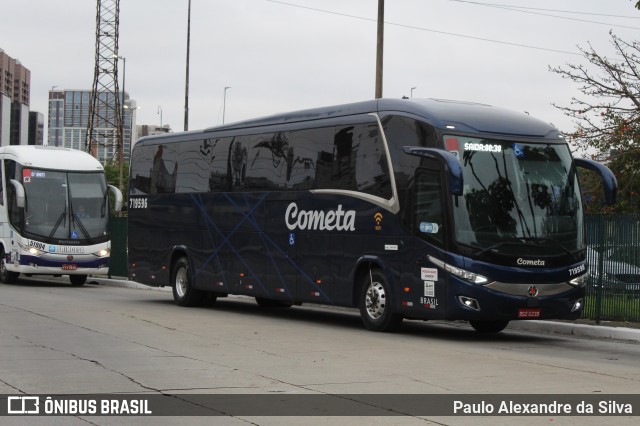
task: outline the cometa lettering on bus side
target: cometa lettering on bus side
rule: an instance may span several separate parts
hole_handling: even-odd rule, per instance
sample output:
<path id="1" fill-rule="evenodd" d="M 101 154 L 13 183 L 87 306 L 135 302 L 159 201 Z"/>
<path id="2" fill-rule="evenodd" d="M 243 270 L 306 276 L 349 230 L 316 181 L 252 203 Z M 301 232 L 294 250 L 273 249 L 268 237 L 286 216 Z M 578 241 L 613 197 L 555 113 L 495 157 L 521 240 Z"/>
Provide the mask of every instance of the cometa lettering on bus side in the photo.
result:
<path id="1" fill-rule="evenodd" d="M 293 202 L 288 205 L 285 215 L 285 222 L 289 230 L 320 230 L 355 231 L 355 222 L 356 212 L 353 210 L 342 210 L 342 204 L 338 205 L 337 210 L 321 211 L 311 210 L 307 211 L 303 210 L 299 210 L 296 203 Z"/>

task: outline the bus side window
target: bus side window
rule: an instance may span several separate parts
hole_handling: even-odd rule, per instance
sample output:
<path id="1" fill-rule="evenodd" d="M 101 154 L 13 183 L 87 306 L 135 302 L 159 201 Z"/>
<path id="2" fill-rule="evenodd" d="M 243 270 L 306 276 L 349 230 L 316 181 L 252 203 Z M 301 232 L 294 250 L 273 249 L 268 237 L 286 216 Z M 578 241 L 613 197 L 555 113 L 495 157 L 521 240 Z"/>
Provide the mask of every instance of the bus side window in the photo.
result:
<path id="1" fill-rule="evenodd" d="M 151 173 L 151 194 L 174 193 L 177 175 L 178 166 L 177 159 L 177 150 L 174 144 L 166 144 L 164 145 L 158 145 L 155 150 Z"/>
<path id="2" fill-rule="evenodd" d="M 291 173 L 288 173 L 287 185 L 288 189 L 295 190 L 304 190 L 317 188 L 316 179 L 318 178 L 322 181 L 323 173 L 318 171 L 318 164 L 323 165 L 322 161 L 325 152 L 329 151 L 332 148 L 334 127 L 322 127 L 310 129 L 298 130 L 289 132 L 290 152 L 288 155 Z"/>
<path id="3" fill-rule="evenodd" d="M 415 195 L 414 220 L 415 232 L 424 238 L 440 245 L 444 244 L 444 219 L 442 199 L 442 192 L 443 188 L 441 182 L 440 173 L 436 171 L 420 170 L 417 175 L 415 186 Z"/>
<path id="4" fill-rule="evenodd" d="M 354 148 L 354 154 L 356 157 L 355 177 L 357 190 L 369 194 L 389 200 L 392 196 L 390 173 L 387 156 L 377 122 L 370 123 L 365 123 L 354 126 L 354 141 L 358 144 Z"/>
<path id="5" fill-rule="evenodd" d="M 136 145 L 133 150 L 132 155 L 132 166 L 130 172 L 130 182 L 129 187 L 132 195 L 149 194 L 151 193 L 151 173 L 155 146 L 140 145 Z"/>
<path id="6" fill-rule="evenodd" d="M 284 186 L 287 167 L 286 162 L 286 154 L 288 147 L 288 139 L 282 131 L 274 133 L 264 133 L 253 135 L 248 139 L 243 137 L 245 142 L 243 146 L 236 145 L 231 154 L 232 163 L 239 164 L 233 168 L 235 175 L 242 174 L 244 169 L 247 177 L 243 178 L 245 190 L 260 191 L 281 190 Z"/>
<path id="7" fill-rule="evenodd" d="M 196 139 L 182 142 L 179 145 L 178 163 L 175 190 L 176 193 L 191 193 L 208 192 L 209 188 L 209 170 L 214 144 L 210 139 Z"/>

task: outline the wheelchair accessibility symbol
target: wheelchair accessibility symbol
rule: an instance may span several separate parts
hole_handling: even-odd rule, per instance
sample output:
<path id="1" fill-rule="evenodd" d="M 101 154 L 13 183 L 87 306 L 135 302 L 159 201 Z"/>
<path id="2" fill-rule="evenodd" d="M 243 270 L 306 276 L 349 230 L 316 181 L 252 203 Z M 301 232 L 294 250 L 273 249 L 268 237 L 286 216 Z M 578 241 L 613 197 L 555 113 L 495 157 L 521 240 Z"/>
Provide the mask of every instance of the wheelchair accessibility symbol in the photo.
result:
<path id="1" fill-rule="evenodd" d="M 293 232 L 289 233 L 289 245 L 291 246 L 295 246 L 296 239 L 295 238 L 295 233 L 291 233 Z"/>

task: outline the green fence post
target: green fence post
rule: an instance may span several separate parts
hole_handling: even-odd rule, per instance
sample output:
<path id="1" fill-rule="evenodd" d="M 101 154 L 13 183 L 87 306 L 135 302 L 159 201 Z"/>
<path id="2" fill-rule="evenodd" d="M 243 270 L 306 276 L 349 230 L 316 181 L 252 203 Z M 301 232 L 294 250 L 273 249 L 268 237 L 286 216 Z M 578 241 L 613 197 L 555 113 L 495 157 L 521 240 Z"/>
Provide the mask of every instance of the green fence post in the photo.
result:
<path id="1" fill-rule="evenodd" d="M 598 229 L 597 247 L 598 259 L 597 269 L 598 271 L 598 275 L 596 287 L 596 307 L 595 320 L 596 324 L 600 324 L 602 304 L 602 292 L 604 269 L 603 255 L 604 249 L 604 234 L 606 231 L 604 216 L 600 215 L 598 217 L 599 224 Z"/>
<path id="2" fill-rule="evenodd" d="M 111 244 L 110 264 L 108 276 L 111 278 L 113 276 L 128 277 L 127 243 L 127 217 L 111 217 L 110 222 Z"/>

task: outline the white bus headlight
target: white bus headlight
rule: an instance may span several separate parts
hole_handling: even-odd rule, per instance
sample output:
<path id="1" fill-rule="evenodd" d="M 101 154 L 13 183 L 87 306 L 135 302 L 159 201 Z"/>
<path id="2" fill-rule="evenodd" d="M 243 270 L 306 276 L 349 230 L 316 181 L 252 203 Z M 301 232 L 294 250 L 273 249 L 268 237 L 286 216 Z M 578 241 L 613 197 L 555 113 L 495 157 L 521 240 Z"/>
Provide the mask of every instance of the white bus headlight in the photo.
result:
<path id="1" fill-rule="evenodd" d="M 437 266 L 454 275 L 466 281 L 476 284 L 483 285 L 489 282 L 488 278 L 481 275 L 477 274 L 471 272 L 448 264 L 442 261 L 431 256 L 428 256 L 428 259 Z"/>
<path id="2" fill-rule="evenodd" d="M 586 273 L 582 275 L 574 278 L 569 281 L 569 284 L 576 287 L 581 287 L 585 285 L 587 281 L 588 277 L 588 273 Z"/>
<path id="3" fill-rule="evenodd" d="M 110 252 L 110 250 L 108 249 L 103 249 L 95 253 L 94 254 L 94 255 L 100 257 L 104 257 L 109 256 Z"/>

